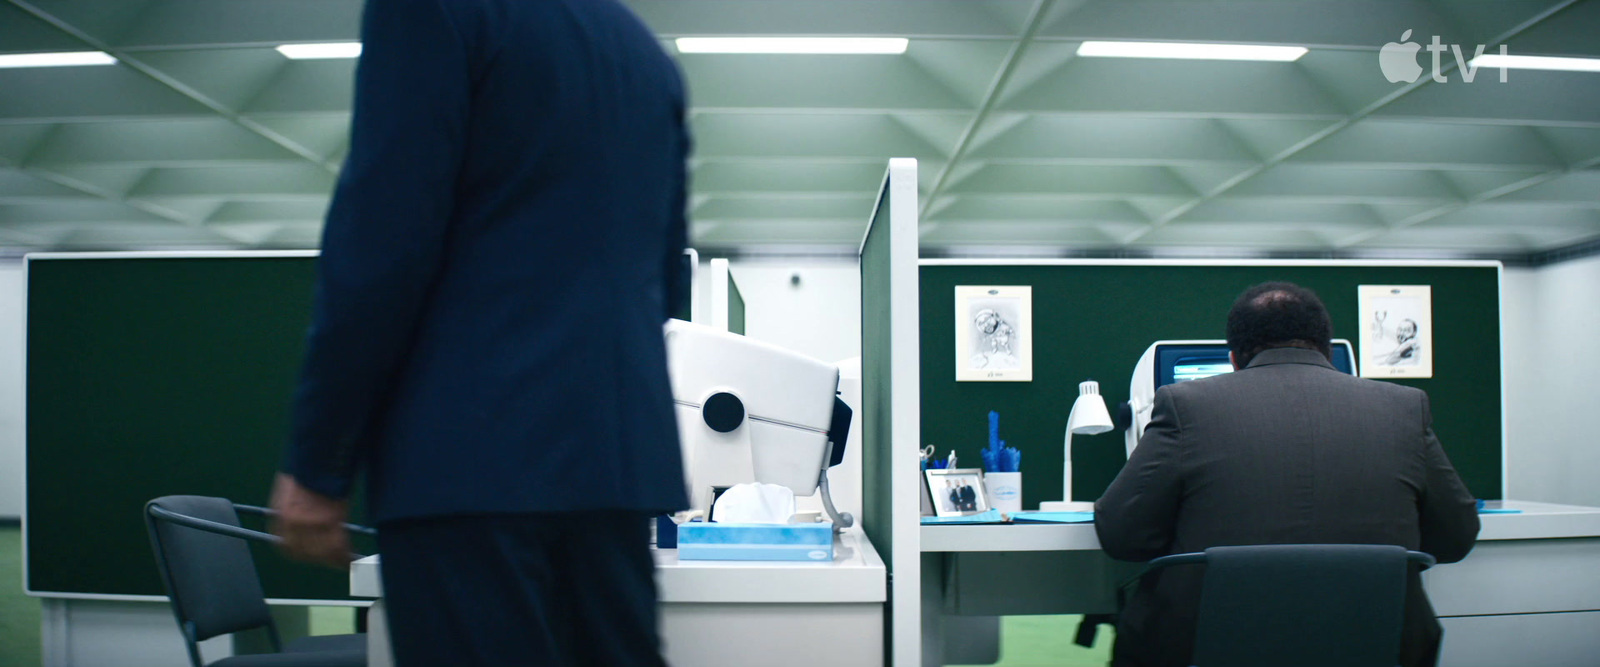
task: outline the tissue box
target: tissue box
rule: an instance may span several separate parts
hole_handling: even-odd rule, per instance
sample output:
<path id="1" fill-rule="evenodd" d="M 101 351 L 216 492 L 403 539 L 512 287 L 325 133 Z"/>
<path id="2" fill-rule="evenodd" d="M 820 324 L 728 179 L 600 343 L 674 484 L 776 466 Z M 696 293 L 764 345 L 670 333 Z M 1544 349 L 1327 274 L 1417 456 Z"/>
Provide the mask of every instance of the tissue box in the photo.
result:
<path id="1" fill-rule="evenodd" d="M 738 560 L 831 562 L 833 557 L 833 542 L 832 523 L 790 524 L 747 524 L 690 522 L 678 526 L 678 556 L 680 560 Z"/>

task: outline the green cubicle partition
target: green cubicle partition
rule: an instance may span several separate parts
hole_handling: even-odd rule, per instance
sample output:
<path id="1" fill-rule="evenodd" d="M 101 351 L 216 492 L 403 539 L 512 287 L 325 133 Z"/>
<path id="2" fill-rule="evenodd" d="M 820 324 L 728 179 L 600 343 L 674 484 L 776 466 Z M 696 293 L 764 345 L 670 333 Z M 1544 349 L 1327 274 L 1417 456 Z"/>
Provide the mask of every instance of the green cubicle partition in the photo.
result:
<path id="1" fill-rule="evenodd" d="M 745 335 L 746 327 L 746 306 L 740 290 L 730 274 L 728 280 L 728 331 L 741 335 Z"/>
<path id="2" fill-rule="evenodd" d="M 312 253 L 244 253 L 226 256 L 37 255 L 27 258 L 27 417 L 26 588 L 36 595 L 164 595 L 141 516 L 144 502 L 167 493 L 221 496 L 246 504 L 264 505 L 288 429 L 288 409 L 310 313 L 314 257 Z M 268 597 L 291 599 L 346 599 L 346 573 L 288 562 L 265 548 L 257 550 L 256 559 Z"/>
<path id="3" fill-rule="evenodd" d="M 1041 501 L 1060 500 L 1064 427 L 1081 380 L 1096 379 L 1110 408 L 1127 399 L 1133 365 L 1156 339 L 1223 339 L 1226 314 L 1236 296 L 1252 284 L 1285 279 L 1315 290 L 1327 304 L 1337 336 L 1359 344 L 1358 284 L 1432 285 L 1434 377 L 1393 381 L 1426 390 L 1431 396 L 1435 430 L 1468 487 L 1480 498 L 1501 498 L 1503 426 L 1501 401 L 1499 266 L 1494 263 L 1423 264 L 1302 262 L 1282 263 L 1207 263 L 1107 262 L 1008 264 L 924 260 L 921 270 L 922 439 L 944 453 L 954 448 L 963 467 L 981 467 L 979 452 L 987 443 L 987 413 L 1000 413 L 1000 437 L 1023 452 L 1024 504 L 1032 509 Z M 1032 285 L 1032 382 L 956 382 L 955 377 L 955 287 L 961 285 Z M 1076 500 L 1094 500 L 1110 484 L 1125 460 L 1123 435 L 1114 433 L 1073 437 L 1073 487 Z"/>

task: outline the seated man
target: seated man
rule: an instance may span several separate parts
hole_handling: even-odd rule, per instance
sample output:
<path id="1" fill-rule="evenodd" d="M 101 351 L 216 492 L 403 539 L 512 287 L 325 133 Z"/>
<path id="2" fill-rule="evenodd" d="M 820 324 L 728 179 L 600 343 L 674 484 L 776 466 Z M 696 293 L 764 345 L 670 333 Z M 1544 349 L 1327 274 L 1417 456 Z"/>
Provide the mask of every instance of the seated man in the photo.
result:
<path id="1" fill-rule="evenodd" d="M 1097 534 L 1106 553 L 1117 559 L 1142 561 L 1174 553 L 1198 552 L 1213 546 L 1312 543 L 1392 544 L 1432 554 L 1441 564 L 1462 560 L 1472 548 L 1479 528 L 1475 503 L 1433 435 L 1427 394 L 1414 388 L 1357 378 L 1337 371 L 1330 362 L 1331 321 L 1315 293 L 1290 283 L 1264 283 L 1242 293 L 1227 316 L 1227 336 L 1234 373 L 1162 387 L 1156 394 L 1152 418 L 1131 458 L 1095 506 Z M 1145 577 L 1121 614 L 1113 654 L 1113 666 L 1172 667 L 1191 665 L 1202 568 L 1177 568 Z M 1406 666 L 1433 665 L 1442 632 L 1416 576 L 1411 577 L 1400 661 Z"/>

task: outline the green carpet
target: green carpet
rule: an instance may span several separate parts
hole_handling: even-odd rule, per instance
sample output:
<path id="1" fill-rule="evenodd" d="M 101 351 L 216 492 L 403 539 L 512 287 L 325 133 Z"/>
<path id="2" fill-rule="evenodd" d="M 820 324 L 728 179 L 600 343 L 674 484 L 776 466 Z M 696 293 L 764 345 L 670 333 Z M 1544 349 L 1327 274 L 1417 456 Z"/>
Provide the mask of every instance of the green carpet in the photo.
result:
<path id="1" fill-rule="evenodd" d="M 1001 618 L 1001 648 L 1000 661 L 993 664 L 997 667 L 1105 667 L 1109 662 L 1113 632 L 1103 625 L 1092 648 L 1085 648 L 1072 643 L 1082 616 L 1070 615 L 1054 616 L 1012 616 Z"/>
<path id="2" fill-rule="evenodd" d="M 40 604 L 38 599 L 24 596 L 22 574 L 22 544 L 20 528 L 13 526 L 0 527 L 0 665 L 23 667 L 41 665 Z"/>

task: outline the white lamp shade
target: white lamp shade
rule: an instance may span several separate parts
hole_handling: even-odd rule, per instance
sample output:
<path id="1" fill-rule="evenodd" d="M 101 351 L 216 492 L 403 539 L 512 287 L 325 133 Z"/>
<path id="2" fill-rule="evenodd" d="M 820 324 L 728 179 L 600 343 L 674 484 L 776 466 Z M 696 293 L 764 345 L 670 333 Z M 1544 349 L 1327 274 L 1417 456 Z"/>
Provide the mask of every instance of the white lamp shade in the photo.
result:
<path id="1" fill-rule="evenodd" d="M 1094 381 L 1086 381 L 1080 384 L 1080 394 L 1076 400 L 1070 413 L 1067 427 L 1070 433 L 1084 435 L 1100 434 L 1112 430 L 1113 424 L 1105 403 L 1099 392 L 1098 383 Z"/>

